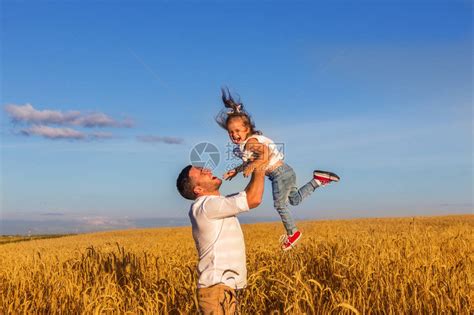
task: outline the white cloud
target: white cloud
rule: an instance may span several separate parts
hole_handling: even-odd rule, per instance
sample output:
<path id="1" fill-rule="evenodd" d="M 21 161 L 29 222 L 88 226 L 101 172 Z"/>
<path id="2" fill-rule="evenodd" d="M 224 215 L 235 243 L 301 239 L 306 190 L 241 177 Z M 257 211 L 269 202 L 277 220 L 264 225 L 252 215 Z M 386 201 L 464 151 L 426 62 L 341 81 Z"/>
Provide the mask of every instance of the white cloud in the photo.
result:
<path id="1" fill-rule="evenodd" d="M 69 128 L 55 128 L 47 126 L 39 125 L 34 125 L 34 126 L 21 130 L 21 133 L 28 136 L 33 135 L 37 135 L 42 136 L 49 139 L 71 139 L 80 140 L 86 138 L 85 134 L 79 131 Z"/>
<path id="2" fill-rule="evenodd" d="M 133 222 L 127 218 L 114 218 L 103 216 L 84 216 L 80 218 L 79 217 L 78 221 L 87 226 L 93 226 L 97 227 L 122 228 L 130 227 L 134 226 Z"/>
<path id="3" fill-rule="evenodd" d="M 138 136 L 136 137 L 138 141 L 150 143 L 157 143 L 176 144 L 181 144 L 185 141 L 181 138 L 175 137 L 167 137 L 147 135 L 148 136 Z"/>
<path id="4" fill-rule="evenodd" d="M 109 132 L 92 132 L 94 133 L 90 133 L 88 136 L 93 139 L 108 139 L 113 138 L 113 134 Z"/>
<path id="5" fill-rule="evenodd" d="M 20 133 L 27 136 L 35 135 L 50 139 L 61 139 L 84 140 L 88 139 L 91 140 L 108 139 L 113 138 L 113 134 L 109 132 L 100 132 L 84 133 L 80 131 L 70 128 L 58 128 L 41 125 L 35 125 L 21 130 Z"/>
<path id="6" fill-rule="evenodd" d="M 130 119 L 125 119 L 120 121 L 116 120 L 105 114 L 100 112 L 86 113 L 82 113 L 79 111 L 60 111 L 47 109 L 43 110 L 36 109 L 30 104 L 21 105 L 7 104 L 4 109 L 13 122 L 22 123 L 26 126 L 19 133 L 28 136 L 34 135 L 43 137 L 49 139 L 68 139 L 83 140 L 87 139 L 92 140 L 114 138 L 111 132 L 97 132 L 87 133 L 70 127 L 92 128 L 96 127 L 101 128 L 106 127 L 125 128 L 129 128 L 133 126 L 133 121 Z"/>
<path id="7" fill-rule="evenodd" d="M 31 123 L 56 124 L 64 124 L 65 122 L 69 122 L 80 117 L 80 111 L 75 111 L 63 112 L 51 110 L 36 110 L 31 104 L 19 105 L 10 104 L 5 106 L 5 110 L 10 116 L 14 121 L 19 121 Z"/>
<path id="8" fill-rule="evenodd" d="M 117 121 L 106 115 L 102 113 L 91 113 L 78 118 L 71 121 L 72 126 L 73 125 L 91 128 L 94 127 L 120 127 L 120 128 L 124 127 L 129 128 L 133 126 L 133 122 L 130 120 L 125 120 L 121 122 Z"/>
<path id="9" fill-rule="evenodd" d="M 79 111 L 69 111 L 65 112 L 47 109 L 45 110 L 37 110 L 30 104 L 21 105 L 9 104 L 5 106 L 5 110 L 13 121 L 18 122 L 23 122 L 31 124 L 47 125 L 52 124 L 60 125 L 79 126 L 88 128 L 97 127 L 106 127 L 129 128 L 133 126 L 133 122 L 129 119 L 118 121 L 101 112 L 84 114 Z"/>

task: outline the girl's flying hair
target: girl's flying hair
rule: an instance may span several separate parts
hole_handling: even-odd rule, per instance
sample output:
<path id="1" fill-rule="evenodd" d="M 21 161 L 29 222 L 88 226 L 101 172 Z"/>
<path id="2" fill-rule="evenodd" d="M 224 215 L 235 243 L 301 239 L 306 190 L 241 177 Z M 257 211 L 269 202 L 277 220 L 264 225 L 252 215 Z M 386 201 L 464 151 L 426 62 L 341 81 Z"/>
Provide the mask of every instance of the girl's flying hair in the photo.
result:
<path id="1" fill-rule="evenodd" d="M 221 88 L 222 96 L 222 100 L 224 104 L 225 108 L 220 111 L 215 118 L 215 119 L 219 126 L 226 130 L 229 121 L 233 118 L 238 117 L 242 119 L 245 125 L 249 128 L 252 135 L 256 134 L 260 136 L 263 132 L 256 130 L 255 124 L 250 114 L 245 110 L 243 105 L 240 101 L 240 96 L 237 101 L 233 98 L 228 88 Z"/>

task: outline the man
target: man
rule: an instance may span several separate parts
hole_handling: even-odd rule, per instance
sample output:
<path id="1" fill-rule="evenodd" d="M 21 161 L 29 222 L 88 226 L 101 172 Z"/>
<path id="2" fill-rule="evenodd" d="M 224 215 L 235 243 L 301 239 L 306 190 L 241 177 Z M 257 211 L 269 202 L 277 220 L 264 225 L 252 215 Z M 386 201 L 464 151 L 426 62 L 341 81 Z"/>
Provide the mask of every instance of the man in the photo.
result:
<path id="1" fill-rule="evenodd" d="M 258 206 L 261 202 L 264 189 L 264 168 L 254 170 L 249 183 L 244 191 L 228 196 L 221 196 L 219 190 L 222 180 L 212 174 L 209 169 L 197 167 L 189 165 L 182 170 L 177 180 L 177 189 L 185 199 L 193 200 L 189 214 L 192 225 L 192 233 L 199 256 L 198 271 L 199 276 L 198 283 L 198 301 L 200 311 L 205 314 L 235 314 L 237 307 L 236 290 L 244 288 L 247 282 L 245 247 L 243 234 L 236 215 Z"/>

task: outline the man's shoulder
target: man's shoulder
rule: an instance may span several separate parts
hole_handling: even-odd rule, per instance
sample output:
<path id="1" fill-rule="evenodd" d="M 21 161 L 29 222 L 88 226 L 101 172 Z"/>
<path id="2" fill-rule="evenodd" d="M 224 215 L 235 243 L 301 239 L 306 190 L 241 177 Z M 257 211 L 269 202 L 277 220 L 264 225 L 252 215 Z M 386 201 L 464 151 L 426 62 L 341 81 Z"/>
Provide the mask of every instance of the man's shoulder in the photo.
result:
<path id="1" fill-rule="evenodd" d="M 220 199 L 224 199 L 229 198 L 241 196 L 246 196 L 246 192 L 245 191 L 241 191 L 239 192 L 238 192 L 226 195 L 203 195 L 196 198 L 192 204 L 193 205 L 197 204 L 201 204 L 207 201 L 208 200 L 216 198 Z"/>
<path id="2" fill-rule="evenodd" d="M 195 211 L 199 209 L 205 210 L 206 204 L 210 201 L 222 200 L 231 199 L 237 199 L 246 198 L 246 194 L 245 190 L 240 192 L 234 193 L 227 195 L 204 195 L 199 197 L 195 200 L 194 201 L 191 206 L 191 211 Z M 214 202 L 210 203 L 214 205 Z"/>
<path id="3" fill-rule="evenodd" d="M 202 204 L 211 196 L 206 195 L 205 196 L 201 196 L 195 199 L 192 203 L 190 208 L 193 209 L 195 209 L 202 206 Z"/>
<path id="4" fill-rule="evenodd" d="M 190 207 L 192 212 L 196 211 L 198 209 L 202 209 L 204 208 L 204 204 L 208 201 L 217 198 L 224 198 L 224 196 L 212 195 L 202 195 L 204 196 L 200 196 L 194 200 Z"/>

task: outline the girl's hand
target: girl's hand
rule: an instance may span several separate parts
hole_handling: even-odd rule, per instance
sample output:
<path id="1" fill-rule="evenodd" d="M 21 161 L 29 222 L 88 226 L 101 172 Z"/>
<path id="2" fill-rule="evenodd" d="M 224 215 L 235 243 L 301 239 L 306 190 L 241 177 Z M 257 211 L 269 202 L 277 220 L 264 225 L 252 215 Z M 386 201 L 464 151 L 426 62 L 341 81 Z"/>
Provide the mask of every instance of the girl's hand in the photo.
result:
<path id="1" fill-rule="evenodd" d="M 237 175 L 237 171 L 235 169 L 231 169 L 233 170 L 230 170 L 224 174 L 223 179 L 226 180 L 230 180 L 236 176 Z"/>
<path id="2" fill-rule="evenodd" d="M 256 167 L 255 163 L 252 163 L 250 164 L 245 168 L 243 172 L 243 176 L 246 177 L 250 176 L 255 169 Z"/>

